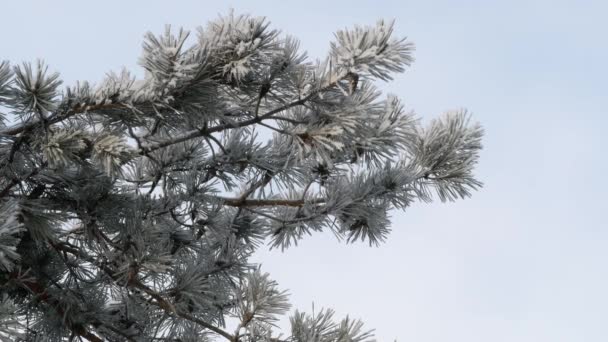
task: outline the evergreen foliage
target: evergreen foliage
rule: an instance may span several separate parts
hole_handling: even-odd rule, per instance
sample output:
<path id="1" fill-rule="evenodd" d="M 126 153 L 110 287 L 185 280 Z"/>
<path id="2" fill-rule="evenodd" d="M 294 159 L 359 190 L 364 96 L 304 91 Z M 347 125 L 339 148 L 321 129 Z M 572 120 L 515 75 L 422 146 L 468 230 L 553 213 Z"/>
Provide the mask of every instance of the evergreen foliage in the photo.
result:
<path id="1" fill-rule="evenodd" d="M 449 112 L 426 127 L 394 96 L 385 96 L 373 85 L 376 80 L 388 81 L 411 64 L 414 47 L 408 40 L 393 37 L 393 23 L 379 21 L 376 25 L 338 31 L 325 61 L 312 61 L 300 50 L 298 40 L 271 28 L 264 18 L 231 14 L 212 21 L 194 37 L 182 29 L 175 33 L 168 27 L 161 35 L 146 34 L 140 61 L 146 76 L 138 81 L 127 72 L 111 73 L 97 86 L 84 81 L 62 90 L 58 73 L 51 73 L 43 62 L 18 65 L 0 62 L 0 207 L 0 341 L 206 341 L 226 338 L 231 341 L 373 341 L 373 334 L 354 319 L 335 320 L 329 309 L 311 315 L 299 312 L 290 317 L 292 331 L 278 334 L 276 320 L 290 309 L 287 296 L 269 276 L 247 260 L 256 249 L 266 245 L 284 250 L 309 234 L 328 231 L 349 242 L 361 240 L 375 246 L 388 238 L 391 209 L 405 209 L 415 201 L 430 201 L 435 194 L 443 202 L 467 197 L 482 184 L 473 177 L 483 131 L 464 110 Z M 225 320 L 238 321 L 236 330 L 228 331 Z"/>

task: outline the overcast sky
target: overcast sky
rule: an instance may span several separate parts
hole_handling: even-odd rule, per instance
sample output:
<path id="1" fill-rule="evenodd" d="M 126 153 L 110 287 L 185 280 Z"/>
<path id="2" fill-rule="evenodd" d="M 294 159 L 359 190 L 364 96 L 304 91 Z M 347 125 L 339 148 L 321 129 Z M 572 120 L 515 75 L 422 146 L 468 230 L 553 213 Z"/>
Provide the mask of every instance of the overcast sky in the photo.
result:
<path id="1" fill-rule="evenodd" d="M 137 63 L 145 31 L 162 32 L 165 23 L 193 29 L 233 7 L 236 11 L 267 16 L 274 26 L 301 39 L 303 48 L 313 57 L 324 57 L 335 30 L 358 24 L 372 24 L 379 18 L 397 19 L 397 35 L 405 35 L 417 45 L 415 65 L 384 88 L 401 97 L 426 121 L 449 109 L 467 107 L 486 129 L 484 148 L 477 174 L 486 186 L 470 199 L 449 204 L 414 205 L 405 212 L 393 212 L 391 237 L 377 249 L 363 244 L 346 245 L 335 241 L 330 233 L 314 235 L 286 252 L 260 252 L 256 257 L 282 286 L 290 290 L 294 307 L 310 311 L 311 305 L 334 308 L 339 314 L 363 319 L 381 341 L 441 342 L 560 341 L 608 341 L 608 227 L 605 216 L 608 211 L 607 191 L 608 105 L 608 3 L 604 1 L 333 1 L 95 1 L 19 1 L 0 3 L 0 58 L 20 63 L 41 57 L 70 84 L 77 80 L 100 81 L 106 72 L 126 67 L 143 74 Z"/>

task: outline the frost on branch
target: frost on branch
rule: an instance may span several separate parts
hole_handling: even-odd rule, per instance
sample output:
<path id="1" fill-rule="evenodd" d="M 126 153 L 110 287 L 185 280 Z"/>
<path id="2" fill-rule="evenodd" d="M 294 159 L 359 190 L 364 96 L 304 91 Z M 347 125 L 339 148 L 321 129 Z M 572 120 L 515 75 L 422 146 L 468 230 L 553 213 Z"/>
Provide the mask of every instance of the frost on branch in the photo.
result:
<path id="1" fill-rule="evenodd" d="M 9 298 L 8 294 L 2 294 L 0 298 L 0 342 L 13 342 L 16 337 L 20 339 L 24 337 L 23 330 L 24 326 L 19 319 L 15 317 L 15 313 L 18 312 L 18 308 L 13 301 Z"/>
<path id="2" fill-rule="evenodd" d="M 109 176 L 113 176 L 121 174 L 122 170 L 121 168 L 124 162 L 128 161 L 132 157 L 133 149 L 120 137 L 108 134 L 101 136 L 94 142 L 92 160 L 98 164 Z"/>
<path id="3" fill-rule="evenodd" d="M 58 88 L 62 83 L 59 79 L 59 73 L 48 74 L 48 67 L 39 59 L 34 70 L 30 63 L 25 63 L 20 67 L 14 67 L 14 85 L 11 90 L 12 96 L 11 102 L 14 107 L 19 110 L 17 113 L 22 113 L 21 117 L 25 119 L 33 113 L 45 113 L 54 109 L 57 104 Z"/>
<path id="4" fill-rule="evenodd" d="M 22 224 L 18 219 L 18 205 L 16 200 L 4 202 L 0 207 L 0 214 L 2 218 L 2 223 L 0 223 L 0 269 L 4 269 L 6 271 L 12 271 L 15 262 L 19 260 L 20 256 L 16 250 L 17 245 L 19 242 L 18 234 L 25 229 Z"/>
<path id="5" fill-rule="evenodd" d="M 10 84 L 12 80 L 13 75 L 8 62 L 6 61 L 0 61 L 0 107 L 8 102 L 10 93 Z M 0 111 L 0 129 L 4 124 L 4 115 Z"/>
<path id="6" fill-rule="evenodd" d="M 270 334 L 263 336 L 271 331 L 271 327 L 276 327 L 279 317 L 289 310 L 290 306 L 288 298 L 287 292 L 278 290 L 277 283 L 270 279 L 268 274 L 262 274 L 258 269 L 247 274 L 239 291 L 238 298 L 238 304 L 236 310 L 236 316 L 240 322 L 236 334 L 241 334 L 241 329 L 247 330 L 250 334 L 264 338 L 271 338 Z"/>
<path id="7" fill-rule="evenodd" d="M 69 162 L 78 162 L 79 158 L 78 154 L 84 150 L 87 146 L 85 138 L 82 132 L 78 131 L 58 131 L 49 138 L 47 143 L 43 148 L 43 154 L 51 168 L 60 168 L 68 165 Z"/>
<path id="8" fill-rule="evenodd" d="M 249 81 L 259 64 L 267 63 L 271 57 L 278 49 L 278 43 L 276 39 L 279 33 L 277 30 L 269 29 L 270 24 L 264 17 L 252 17 L 248 15 L 235 15 L 232 11 L 229 15 L 223 16 L 208 24 L 206 29 L 199 30 L 199 45 L 208 47 L 213 50 L 214 62 L 222 65 L 221 74 L 228 83 L 235 85 Z"/>
<path id="9" fill-rule="evenodd" d="M 321 309 L 319 312 L 312 315 L 297 311 L 290 317 L 292 340 L 295 342 L 306 342 L 310 341 L 329 342 L 374 342 L 373 335 L 373 330 L 363 330 L 363 323 L 358 320 L 354 320 L 348 317 L 342 319 L 339 323 L 334 321 L 334 311 L 330 309 Z"/>
<path id="10" fill-rule="evenodd" d="M 364 75 L 368 75 L 383 80 L 388 80 L 392 79 L 392 73 L 404 71 L 405 66 L 409 66 L 413 61 L 411 54 L 414 49 L 413 44 L 405 41 L 405 39 L 397 39 L 392 37 L 394 22 L 387 23 L 381 19 L 374 27 L 365 26 L 367 27 L 356 26 L 353 30 L 340 30 L 335 34 L 337 41 L 331 44 L 331 49 L 332 57 L 338 68 Z"/>
<path id="11" fill-rule="evenodd" d="M 436 197 L 445 202 L 467 197 L 482 184 L 472 175 L 481 149 L 482 130 L 464 110 L 449 112 L 426 127 L 395 95 L 385 95 L 374 85 L 377 80 L 389 80 L 412 63 L 413 44 L 394 36 L 393 22 L 338 31 L 327 58 L 312 63 L 296 39 L 273 29 L 265 18 L 230 13 L 209 23 L 193 37 L 184 29 L 145 34 L 140 64 L 146 73 L 142 80 L 127 70 L 109 72 L 98 85 L 83 81 L 61 90 L 58 74 L 49 73 L 44 63 L 11 67 L 8 62 L 0 62 L 0 109 L 13 126 L 0 128 L 0 340 L 31 341 L 43 336 L 48 340 L 131 341 L 209 341 L 221 338 L 234 342 L 267 341 L 372 341 L 372 334 L 357 319 L 334 320 L 332 310 L 294 314 L 285 338 L 277 330 L 277 322 L 289 309 L 286 293 L 249 258 L 260 248 L 287 249 L 312 234 L 326 234 L 348 243 L 364 242 L 375 246 L 389 238 L 392 212 Z M 15 314 L 5 311 L 17 305 Z"/>
<path id="12" fill-rule="evenodd" d="M 453 200 L 470 196 L 472 190 L 477 190 L 483 184 L 474 178 L 473 171 L 478 159 L 478 154 L 481 149 L 481 139 L 483 135 L 483 130 L 479 124 L 470 124 L 470 115 L 464 110 L 445 113 L 440 119 L 433 120 L 429 127 L 420 132 L 420 136 L 414 150 L 416 162 L 425 169 L 421 184 L 427 185 L 434 188 L 442 201 Z M 424 197 L 428 197 L 425 193 Z"/>

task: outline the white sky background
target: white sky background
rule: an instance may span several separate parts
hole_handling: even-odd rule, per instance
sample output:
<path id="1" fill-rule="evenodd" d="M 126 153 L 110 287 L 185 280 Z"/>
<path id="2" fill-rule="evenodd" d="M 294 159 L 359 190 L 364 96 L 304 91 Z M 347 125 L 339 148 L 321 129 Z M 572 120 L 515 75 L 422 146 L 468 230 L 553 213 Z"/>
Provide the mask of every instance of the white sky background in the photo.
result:
<path id="1" fill-rule="evenodd" d="M 608 3 L 601 1 L 394 1 L 361 2 L 328 0 L 291 2 L 147 1 L 3 1 L 0 5 L 1 58 L 14 63 L 41 57 L 70 84 L 77 80 L 101 81 L 105 73 L 125 66 L 142 74 L 136 62 L 141 52 L 142 35 L 147 31 L 162 32 L 165 24 L 193 29 L 233 7 L 237 12 L 267 16 L 275 27 L 300 38 L 311 57 L 324 57 L 334 30 L 358 24 L 373 24 L 379 18 L 397 19 L 397 35 L 407 35 L 417 46 L 415 65 L 385 88 L 403 98 L 426 121 L 448 109 L 467 107 L 486 129 L 485 146 L 477 173 L 486 186 L 471 199 L 448 204 L 415 205 L 406 212 L 393 212 L 393 231 L 387 243 L 375 249 L 363 244 L 346 245 L 336 242 L 330 233 L 313 236 L 287 251 L 260 252 L 256 257 L 282 286 L 291 290 L 294 307 L 309 311 L 314 300 L 316 309 L 324 306 L 363 320 L 376 331 L 379 341 L 453 342 L 520 341 L 608 341 L 608 226 L 605 219 L 608 163 L 605 158 L 608 141 L 604 133 L 608 126 L 608 25 L 606 21 Z"/>

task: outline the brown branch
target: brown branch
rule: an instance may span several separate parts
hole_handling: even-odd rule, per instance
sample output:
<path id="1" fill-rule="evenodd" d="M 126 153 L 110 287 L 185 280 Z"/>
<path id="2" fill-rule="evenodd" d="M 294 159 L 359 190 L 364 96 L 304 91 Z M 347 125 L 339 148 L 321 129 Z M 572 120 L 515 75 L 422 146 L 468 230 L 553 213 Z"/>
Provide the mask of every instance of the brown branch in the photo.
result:
<path id="1" fill-rule="evenodd" d="M 248 207 L 271 206 L 281 206 L 300 207 L 308 203 L 311 204 L 321 204 L 326 202 L 326 199 L 322 198 L 317 198 L 309 200 L 304 200 L 300 199 L 296 200 L 282 199 L 248 199 L 221 197 L 216 197 L 220 200 L 226 205 L 236 207 Z"/>

